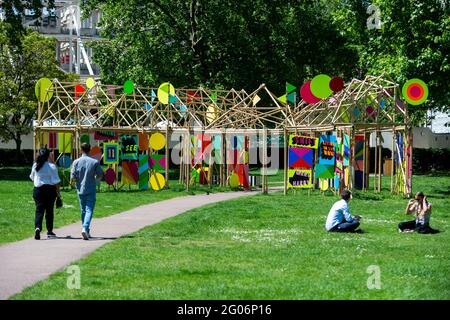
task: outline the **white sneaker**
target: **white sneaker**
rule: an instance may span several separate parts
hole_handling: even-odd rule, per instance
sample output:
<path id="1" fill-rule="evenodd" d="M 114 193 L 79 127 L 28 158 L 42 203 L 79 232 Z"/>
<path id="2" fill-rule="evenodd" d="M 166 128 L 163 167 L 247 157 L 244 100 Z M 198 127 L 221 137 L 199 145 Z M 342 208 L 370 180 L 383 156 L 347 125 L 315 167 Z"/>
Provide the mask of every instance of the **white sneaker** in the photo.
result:
<path id="1" fill-rule="evenodd" d="M 89 234 L 83 227 L 82 231 L 81 236 L 82 234 L 83 240 L 89 240 Z"/>

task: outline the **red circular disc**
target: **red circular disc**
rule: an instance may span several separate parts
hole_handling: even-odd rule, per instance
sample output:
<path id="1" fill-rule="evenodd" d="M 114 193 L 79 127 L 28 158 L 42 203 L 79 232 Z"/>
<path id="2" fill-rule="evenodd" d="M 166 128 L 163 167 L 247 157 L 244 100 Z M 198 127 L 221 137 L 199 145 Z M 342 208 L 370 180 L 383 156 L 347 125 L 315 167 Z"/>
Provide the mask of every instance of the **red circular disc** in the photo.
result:
<path id="1" fill-rule="evenodd" d="M 407 87 L 407 94 L 410 99 L 415 100 L 419 100 L 423 97 L 424 93 L 424 89 L 421 85 L 417 83 L 414 83 Z"/>
<path id="2" fill-rule="evenodd" d="M 313 104 L 319 102 L 321 99 L 318 98 L 312 94 L 310 87 L 311 81 L 308 81 L 304 83 L 300 89 L 300 95 L 303 100 L 309 104 Z"/>
<path id="3" fill-rule="evenodd" d="M 82 93 L 86 92 L 85 91 L 85 89 L 81 84 L 80 86 L 79 84 L 75 86 L 75 97 L 78 97 L 82 95 Z"/>
<path id="4" fill-rule="evenodd" d="M 331 90 L 334 92 L 338 92 L 342 90 L 344 87 L 344 82 L 342 78 L 338 77 L 333 77 L 331 80 L 329 85 Z"/>

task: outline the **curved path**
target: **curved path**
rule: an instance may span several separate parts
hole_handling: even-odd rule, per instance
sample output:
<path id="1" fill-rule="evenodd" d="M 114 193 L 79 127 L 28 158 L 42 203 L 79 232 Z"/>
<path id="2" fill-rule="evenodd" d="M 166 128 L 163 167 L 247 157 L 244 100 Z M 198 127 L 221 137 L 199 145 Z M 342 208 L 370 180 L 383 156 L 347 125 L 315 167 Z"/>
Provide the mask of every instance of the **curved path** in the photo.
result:
<path id="1" fill-rule="evenodd" d="M 59 228 L 54 231 L 59 236 L 55 239 L 46 239 L 46 231 L 41 233 L 41 240 L 37 241 L 31 238 L 0 246 L 0 299 L 4 300 L 58 271 L 62 270 L 73 262 L 82 258 L 102 246 L 120 237 L 137 231 L 143 228 L 197 207 L 213 203 L 245 196 L 258 194 L 259 192 L 241 192 L 218 193 L 206 195 L 198 195 L 175 198 L 141 206 L 112 216 L 95 219 L 95 212 L 91 227 L 93 238 L 88 241 L 83 241 L 81 237 L 81 223 L 76 223 Z"/>

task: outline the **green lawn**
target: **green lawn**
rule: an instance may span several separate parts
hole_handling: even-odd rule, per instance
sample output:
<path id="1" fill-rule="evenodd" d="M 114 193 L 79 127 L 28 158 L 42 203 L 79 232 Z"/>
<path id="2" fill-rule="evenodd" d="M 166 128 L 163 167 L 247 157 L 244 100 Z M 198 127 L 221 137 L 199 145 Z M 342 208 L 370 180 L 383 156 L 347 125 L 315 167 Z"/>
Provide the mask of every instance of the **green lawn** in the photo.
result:
<path id="1" fill-rule="evenodd" d="M 28 177 L 30 170 L 29 168 L 21 168 L 19 169 L 0 169 L 0 244 L 14 241 L 30 237 L 34 235 L 34 221 L 35 205 L 32 195 L 33 184 Z M 207 190 L 213 192 L 226 190 L 229 188 L 220 188 L 216 187 L 210 190 L 205 186 L 200 186 L 192 187 L 190 193 L 186 192 L 184 186 L 178 185 L 178 181 L 170 181 L 171 189 L 157 192 L 152 190 L 146 191 L 136 191 L 136 185 L 130 192 L 126 187 L 123 191 L 117 192 L 108 189 L 104 181 L 101 185 L 101 192 L 97 194 L 97 200 L 94 212 L 94 219 L 121 212 L 142 205 L 175 197 L 198 193 L 203 193 Z M 55 228 L 68 224 L 80 221 L 80 214 L 77 194 L 76 190 L 67 188 L 61 191 L 64 204 L 63 208 L 55 211 L 55 218 L 54 220 Z M 46 232 L 44 219 L 43 226 Z"/>
<path id="2" fill-rule="evenodd" d="M 398 234 L 396 225 L 401 221 L 409 219 L 403 213 L 406 201 L 399 196 L 391 196 L 386 190 L 383 194 L 356 193 L 350 206 L 353 213 L 362 215 L 363 234 L 347 234 L 325 233 L 324 228 L 326 214 L 337 197 L 313 192 L 299 192 L 285 196 L 280 193 L 248 197 L 202 207 L 143 229 L 129 237 L 119 239 L 99 249 L 89 256 L 76 263 L 81 269 L 81 290 L 69 290 L 66 286 L 68 273 L 60 272 L 17 295 L 13 299 L 450 299 L 450 252 L 449 211 L 450 177 L 436 177 L 414 176 L 414 191 L 421 190 L 425 192 L 434 206 L 431 225 L 444 232 L 436 235 Z M 380 267 L 381 289 L 368 289 L 367 282 L 370 275 L 367 271 L 371 264 Z"/>

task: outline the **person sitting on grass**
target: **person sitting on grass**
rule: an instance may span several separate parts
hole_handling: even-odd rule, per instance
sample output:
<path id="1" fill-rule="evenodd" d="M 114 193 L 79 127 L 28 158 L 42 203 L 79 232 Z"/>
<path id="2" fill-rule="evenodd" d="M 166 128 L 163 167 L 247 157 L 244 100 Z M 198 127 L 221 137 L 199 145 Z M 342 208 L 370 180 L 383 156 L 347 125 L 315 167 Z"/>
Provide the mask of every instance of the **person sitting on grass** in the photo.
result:
<path id="1" fill-rule="evenodd" d="M 359 226 L 361 217 L 359 216 L 352 217 L 349 210 L 348 203 L 352 198 L 351 192 L 348 190 L 343 190 L 340 195 L 342 199 L 334 203 L 330 210 L 327 218 L 325 227 L 327 231 L 332 232 L 362 232 L 361 229 L 356 230 Z"/>
<path id="2" fill-rule="evenodd" d="M 415 213 L 415 220 L 401 222 L 398 226 L 399 232 L 412 232 L 416 231 L 419 233 L 438 233 L 439 230 L 432 229 L 429 225 L 431 214 L 432 204 L 428 202 L 426 197 L 423 192 L 417 192 L 414 199 L 410 199 L 406 207 L 405 212 L 407 215 Z"/>

